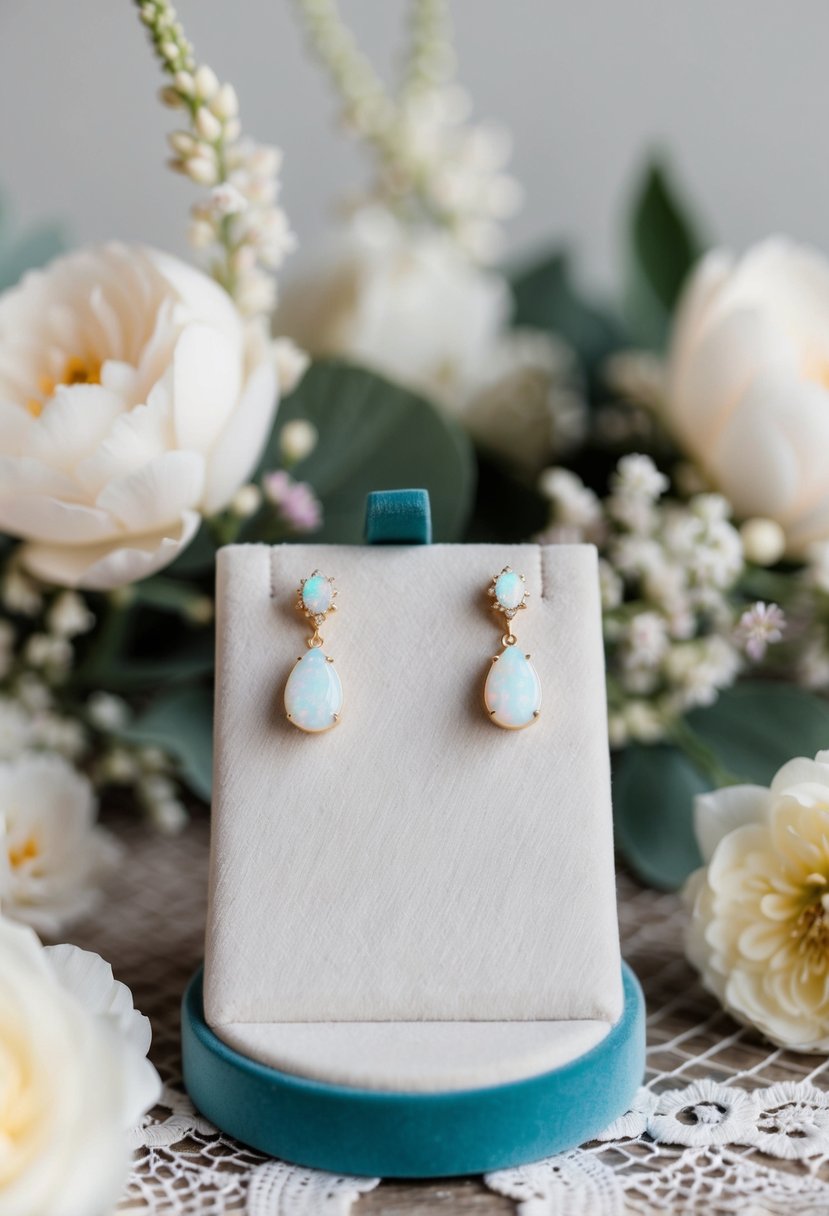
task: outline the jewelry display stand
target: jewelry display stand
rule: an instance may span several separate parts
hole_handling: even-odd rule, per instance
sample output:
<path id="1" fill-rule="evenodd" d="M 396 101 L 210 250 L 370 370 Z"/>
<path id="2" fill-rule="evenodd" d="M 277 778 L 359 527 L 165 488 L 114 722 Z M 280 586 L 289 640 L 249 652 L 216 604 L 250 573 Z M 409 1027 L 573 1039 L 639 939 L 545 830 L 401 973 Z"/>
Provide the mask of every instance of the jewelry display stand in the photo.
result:
<path id="1" fill-rule="evenodd" d="M 561 1151 L 594 1136 L 627 1108 L 644 1073 L 644 1018 L 640 987 L 621 964 L 616 920 L 601 620 L 595 550 L 589 546 L 386 544 L 362 548 L 324 545 L 230 546 L 218 558 L 216 716 L 211 870 L 205 972 L 192 981 L 183 1005 L 184 1077 L 196 1106 L 222 1129 L 277 1157 L 339 1173 L 417 1177 L 490 1171 Z M 298 582 L 316 569 L 336 577 L 338 612 L 324 623 L 325 653 L 334 659 L 345 691 L 341 722 L 323 735 L 306 735 L 285 719 L 284 684 L 309 635 L 295 605 Z M 493 575 L 508 564 L 525 575 L 529 606 L 511 625 L 541 678 L 541 716 L 524 731 L 500 730 L 488 720 L 481 701 L 484 680 L 505 628 L 484 594 Z M 373 530 L 391 541 L 388 523 Z"/>

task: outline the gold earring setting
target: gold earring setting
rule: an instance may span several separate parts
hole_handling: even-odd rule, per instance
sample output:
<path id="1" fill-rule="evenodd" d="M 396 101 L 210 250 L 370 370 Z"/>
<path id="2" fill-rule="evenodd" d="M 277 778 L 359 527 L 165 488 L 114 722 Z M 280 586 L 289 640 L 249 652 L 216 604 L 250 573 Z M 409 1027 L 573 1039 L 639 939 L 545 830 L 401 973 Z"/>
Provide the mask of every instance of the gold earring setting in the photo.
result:
<path id="1" fill-rule="evenodd" d="M 343 699 L 342 684 L 330 658 L 324 654 L 320 628 L 328 615 L 336 610 L 335 600 L 337 593 L 333 586 L 333 579 L 316 570 L 298 587 L 296 606 L 313 625 L 313 633 L 307 640 L 308 652 L 298 658 L 286 684 L 284 701 L 287 718 L 297 728 L 308 733 L 320 733 L 331 729 L 340 721 Z"/>
<path id="2" fill-rule="evenodd" d="M 484 690 L 484 703 L 489 720 L 501 728 L 516 730 L 530 725 L 539 717 L 541 702 L 541 683 L 528 654 L 524 654 L 518 646 L 512 623 L 516 615 L 527 607 L 527 597 L 524 577 L 506 565 L 501 572 L 494 576 L 488 590 L 493 609 L 507 619 L 507 630 L 502 637 L 502 652 L 493 657 Z"/>

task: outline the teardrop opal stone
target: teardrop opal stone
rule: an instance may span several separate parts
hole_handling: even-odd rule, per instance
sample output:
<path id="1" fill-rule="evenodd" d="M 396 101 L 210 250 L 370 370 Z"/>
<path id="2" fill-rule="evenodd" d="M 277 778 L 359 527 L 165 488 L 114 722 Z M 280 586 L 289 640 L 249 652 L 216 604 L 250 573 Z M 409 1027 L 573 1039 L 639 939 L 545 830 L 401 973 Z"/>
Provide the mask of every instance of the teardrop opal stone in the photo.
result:
<path id="1" fill-rule="evenodd" d="M 518 647 L 514 645 L 506 647 L 493 661 L 484 688 L 484 702 L 491 721 L 501 727 L 508 729 L 519 729 L 532 723 L 540 712 L 541 698 L 541 687 L 538 675 L 532 663 Z"/>
<path id="2" fill-rule="evenodd" d="M 287 682 L 284 695 L 285 708 L 289 721 L 301 730 L 311 733 L 318 733 L 330 729 L 337 724 L 343 701 L 343 692 L 339 675 L 319 646 L 307 651 L 295 665 Z"/>

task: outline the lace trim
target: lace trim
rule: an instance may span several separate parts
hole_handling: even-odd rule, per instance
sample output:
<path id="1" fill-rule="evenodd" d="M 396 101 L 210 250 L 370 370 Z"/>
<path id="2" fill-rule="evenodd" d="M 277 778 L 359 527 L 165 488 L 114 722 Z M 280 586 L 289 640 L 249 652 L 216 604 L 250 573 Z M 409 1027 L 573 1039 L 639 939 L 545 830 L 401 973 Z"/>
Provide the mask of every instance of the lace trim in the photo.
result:
<path id="1" fill-rule="evenodd" d="M 608 1128 L 594 1144 L 529 1165 L 486 1175 L 484 1182 L 492 1190 L 515 1201 L 520 1216 L 624 1216 L 628 1213 L 699 1212 L 808 1216 L 829 1211 L 829 1179 L 819 1176 L 829 1157 L 829 1095 L 807 1082 L 785 1082 L 754 1090 L 705 1080 L 657 1094 L 642 1088 L 630 1111 Z M 141 1203 L 154 1212 L 184 1212 L 176 1203 L 183 1190 L 199 1196 L 199 1213 L 216 1214 L 236 1211 L 251 1216 L 348 1216 L 360 1196 L 378 1185 L 379 1179 L 338 1176 L 266 1159 L 234 1142 L 197 1114 L 184 1094 L 168 1085 L 160 1105 L 132 1135 L 137 1155 L 124 1206 Z M 803 1163 L 806 1168 L 796 1173 L 776 1169 L 769 1159 Z"/>

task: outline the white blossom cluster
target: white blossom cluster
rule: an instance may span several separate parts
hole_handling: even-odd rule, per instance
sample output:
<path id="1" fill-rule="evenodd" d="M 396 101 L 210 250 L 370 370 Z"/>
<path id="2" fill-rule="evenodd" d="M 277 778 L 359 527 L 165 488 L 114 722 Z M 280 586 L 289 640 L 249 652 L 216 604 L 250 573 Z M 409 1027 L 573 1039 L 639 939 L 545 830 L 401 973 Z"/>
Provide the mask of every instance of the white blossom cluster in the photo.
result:
<path id="1" fill-rule="evenodd" d="M 153 823 L 162 831 L 179 831 L 188 817 L 180 800 L 172 759 L 160 748 L 136 745 L 121 737 L 132 715 L 127 703 L 109 692 L 99 691 L 79 699 L 71 694 L 71 682 L 76 659 L 75 642 L 93 629 L 97 621 L 85 598 L 76 591 L 47 592 L 24 572 L 12 557 L 0 577 L 0 608 L 8 615 L 0 616 L 0 764 L 31 752 L 55 754 L 90 778 L 97 790 L 112 785 L 127 787 Z"/>
<path id="2" fill-rule="evenodd" d="M 215 253 L 211 271 L 234 299 L 242 312 L 249 315 L 271 312 L 277 299 L 274 274 L 296 243 L 285 213 L 278 204 L 281 151 L 242 137 L 237 94 L 230 83 L 221 83 L 209 65 L 198 65 L 172 5 L 165 0 L 138 0 L 139 12 L 150 33 L 159 60 L 170 81 L 160 94 L 165 104 L 186 114 L 189 127 L 170 133 L 169 141 L 173 154 L 170 166 L 209 191 L 192 209 L 190 239 L 192 246 Z"/>
<path id="3" fill-rule="evenodd" d="M 775 605 L 756 604 L 741 614 L 733 596 L 745 564 L 740 534 L 730 521 L 728 504 L 719 494 L 697 494 L 686 503 L 664 498 L 669 482 L 647 455 L 629 454 L 618 461 L 607 498 L 601 499 L 571 471 L 556 467 L 543 473 L 540 486 L 551 505 L 551 524 L 542 538 L 546 541 L 590 541 L 598 545 L 607 667 L 609 723 L 612 746 L 621 747 L 630 741 L 653 742 L 668 736 L 677 720 L 694 707 L 712 705 L 721 690 L 734 683 L 746 656 L 758 660 L 782 636 L 783 614 Z"/>
<path id="4" fill-rule="evenodd" d="M 521 205 L 521 187 L 504 169 L 511 152 L 509 132 L 493 123 L 470 124 L 470 98 L 451 80 L 454 62 L 445 0 L 411 0 L 411 37 L 402 84 L 395 95 L 390 94 L 361 51 L 355 38 L 343 22 L 335 0 L 296 0 L 312 49 L 328 72 L 342 102 L 344 127 L 374 150 L 377 160 L 377 174 L 371 201 L 380 202 L 404 218 L 445 227 L 469 256 L 480 262 L 492 261 L 500 249 L 500 224 Z"/>

